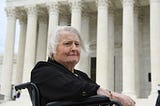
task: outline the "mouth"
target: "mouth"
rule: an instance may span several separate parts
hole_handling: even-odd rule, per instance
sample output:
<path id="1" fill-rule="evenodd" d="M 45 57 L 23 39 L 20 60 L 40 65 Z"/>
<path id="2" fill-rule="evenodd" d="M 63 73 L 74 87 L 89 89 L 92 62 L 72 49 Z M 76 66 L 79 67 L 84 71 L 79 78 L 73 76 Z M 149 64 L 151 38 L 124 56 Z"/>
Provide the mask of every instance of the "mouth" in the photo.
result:
<path id="1" fill-rule="evenodd" d="M 70 56 L 79 56 L 75 54 L 73 55 L 67 55 Z"/>
<path id="2" fill-rule="evenodd" d="M 78 56 L 78 54 L 74 53 L 76 54 L 68 54 L 68 56 Z"/>

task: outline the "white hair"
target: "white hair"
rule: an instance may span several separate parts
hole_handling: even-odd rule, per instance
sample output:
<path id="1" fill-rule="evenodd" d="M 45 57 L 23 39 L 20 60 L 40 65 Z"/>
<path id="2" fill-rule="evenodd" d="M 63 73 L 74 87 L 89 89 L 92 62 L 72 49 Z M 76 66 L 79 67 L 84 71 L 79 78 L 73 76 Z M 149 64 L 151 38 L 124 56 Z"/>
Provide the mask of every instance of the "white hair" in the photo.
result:
<path id="1" fill-rule="evenodd" d="M 60 35 L 61 32 L 66 31 L 76 34 L 79 38 L 80 42 L 80 45 L 83 50 L 85 50 L 84 44 L 81 37 L 79 32 L 78 31 L 78 30 L 71 26 L 58 26 L 54 33 L 51 35 L 51 38 L 49 42 L 48 49 L 48 57 L 53 58 L 53 54 L 57 53 L 56 52 L 57 45 L 59 44 L 60 39 L 62 35 L 61 33 Z"/>

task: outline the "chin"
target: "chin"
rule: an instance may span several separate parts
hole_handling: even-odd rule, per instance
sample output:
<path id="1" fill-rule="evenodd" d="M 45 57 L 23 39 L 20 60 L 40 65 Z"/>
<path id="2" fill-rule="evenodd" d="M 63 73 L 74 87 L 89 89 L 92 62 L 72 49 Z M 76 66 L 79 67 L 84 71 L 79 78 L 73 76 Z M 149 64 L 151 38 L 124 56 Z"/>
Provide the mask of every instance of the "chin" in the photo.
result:
<path id="1" fill-rule="evenodd" d="M 77 64 L 79 62 L 76 60 L 70 60 L 72 61 L 67 61 L 73 64 Z"/>

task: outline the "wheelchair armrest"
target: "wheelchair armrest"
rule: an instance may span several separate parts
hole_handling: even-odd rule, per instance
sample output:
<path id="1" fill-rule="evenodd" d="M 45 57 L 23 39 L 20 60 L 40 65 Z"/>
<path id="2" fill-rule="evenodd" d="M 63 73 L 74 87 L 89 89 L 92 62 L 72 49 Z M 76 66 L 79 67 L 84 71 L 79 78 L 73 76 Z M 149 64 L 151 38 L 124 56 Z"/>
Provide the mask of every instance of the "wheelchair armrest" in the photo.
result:
<path id="1" fill-rule="evenodd" d="M 25 82 L 27 83 L 20 84 L 15 86 L 15 90 L 17 91 L 22 89 L 26 89 L 26 88 L 30 87 L 31 82 Z"/>
<path id="2" fill-rule="evenodd" d="M 40 106 L 40 96 L 38 87 L 36 86 L 37 85 L 31 82 L 25 82 L 27 83 L 23 83 L 15 86 L 15 88 L 16 92 L 17 92 L 15 96 L 17 97 L 15 98 L 19 98 L 21 93 L 20 91 L 23 89 L 27 89 L 29 93 L 31 101 L 32 101 L 33 106 Z"/>
<path id="3" fill-rule="evenodd" d="M 103 96 L 95 95 L 96 96 L 91 96 L 86 98 L 70 101 L 56 101 L 48 103 L 46 106 L 85 106 L 95 104 L 93 105 L 98 104 L 117 104 L 118 106 L 122 106 L 122 105 L 115 101 L 111 101 L 107 96 Z"/>

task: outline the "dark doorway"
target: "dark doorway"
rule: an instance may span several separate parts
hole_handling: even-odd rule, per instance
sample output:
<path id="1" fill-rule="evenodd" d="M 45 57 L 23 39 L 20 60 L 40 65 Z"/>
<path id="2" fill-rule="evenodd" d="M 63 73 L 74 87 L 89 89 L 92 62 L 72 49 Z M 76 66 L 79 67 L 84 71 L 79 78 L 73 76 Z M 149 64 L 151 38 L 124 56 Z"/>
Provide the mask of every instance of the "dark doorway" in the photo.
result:
<path id="1" fill-rule="evenodd" d="M 96 81 L 96 57 L 92 57 L 91 60 L 91 79 L 95 81 Z"/>

